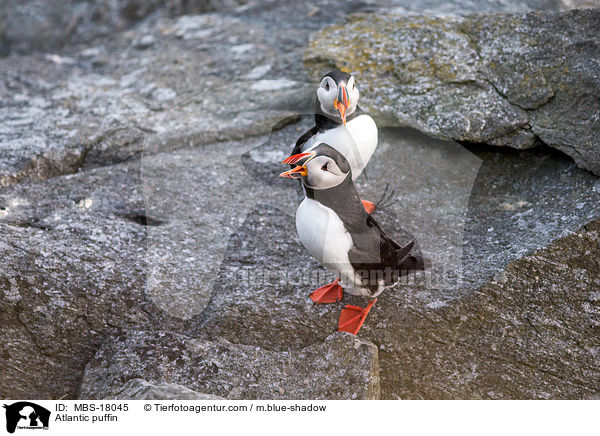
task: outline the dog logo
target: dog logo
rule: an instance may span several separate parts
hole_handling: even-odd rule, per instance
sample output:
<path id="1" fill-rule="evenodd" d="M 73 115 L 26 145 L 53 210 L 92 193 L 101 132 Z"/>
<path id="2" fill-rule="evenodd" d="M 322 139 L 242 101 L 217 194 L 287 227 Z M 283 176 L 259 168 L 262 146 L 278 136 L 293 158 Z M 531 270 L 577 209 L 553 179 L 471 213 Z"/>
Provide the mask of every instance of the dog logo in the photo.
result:
<path id="1" fill-rule="evenodd" d="M 34 403 L 28 402 L 17 402 L 10 405 L 6 405 L 2 406 L 6 409 L 6 428 L 9 433 L 14 433 L 17 428 L 22 429 L 48 429 L 50 415 L 50 411 Z"/>

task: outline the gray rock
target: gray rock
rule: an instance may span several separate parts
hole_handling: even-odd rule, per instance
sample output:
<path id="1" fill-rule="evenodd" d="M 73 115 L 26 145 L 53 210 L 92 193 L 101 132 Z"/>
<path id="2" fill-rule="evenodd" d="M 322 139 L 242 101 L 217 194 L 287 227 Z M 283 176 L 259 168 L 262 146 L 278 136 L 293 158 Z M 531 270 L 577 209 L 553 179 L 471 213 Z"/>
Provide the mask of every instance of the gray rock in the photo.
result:
<path id="1" fill-rule="evenodd" d="M 144 1 L 130 0 L 101 0 L 92 2 L 77 0 L 54 0 L 50 2 L 42 0 L 0 0 L 0 35 L 4 41 L 4 56 L 10 52 L 22 54 L 34 51 L 47 51 L 58 50 L 73 44 L 90 43 L 98 39 L 105 38 L 127 29 L 145 18 L 170 17 L 214 11 L 233 9 L 244 2 L 240 0 L 148 0 Z"/>
<path id="2" fill-rule="evenodd" d="M 190 338 L 176 333 L 131 331 L 107 341 L 87 366 L 81 389 L 80 398 L 96 399 L 114 396 L 113 392 L 129 379 L 143 377 L 152 383 L 177 383 L 192 389 L 231 399 L 379 399 L 379 387 L 377 347 L 346 333 L 336 333 L 330 336 L 321 344 L 290 352 L 274 352 L 251 346 L 234 345 L 225 341 L 213 342 Z"/>
<path id="3" fill-rule="evenodd" d="M 3 78 L 0 82 L 0 117 L 2 121 L 0 132 L 0 139 L 2 146 L 0 153 L 0 187 L 12 184 L 26 178 L 43 179 L 62 174 L 76 172 L 81 166 L 85 153 L 86 147 L 79 142 L 77 137 L 78 119 L 72 115 L 67 107 L 55 104 L 52 98 L 52 83 L 62 83 L 61 75 L 67 71 L 70 66 L 40 59 L 22 59 L 14 58 L 9 61 L 0 61 Z"/>
<path id="4" fill-rule="evenodd" d="M 186 319 L 202 313 L 211 297 L 220 264 L 230 248 L 232 235 L 246 232 L 241 227 L 249 215 L 259 209 L 272 209 L 276 207 L 295 207 L 296 193 L 274 176 L 275 182 L 269 186 L 258 180 L 253 180 L 244 167 L 241 157 L 251 141 L 230 141 L 204 145 L 200 148 L 186 149 L 145 156 L 141 160 L 146 213 L 167 221 L 164 225 L 149 227 L 146 240 L 147 294 L 156 306 L 175 317 Z M 280 149 L 266 158 L 276 163 L 285 158 L 285 151 Z M 246 234 L 251 242 L 260 236 L 259 229 L 254 229 Z M 266 216 L 261 216 L 261 221 L 267 220 Z"/>
<path id="5" fill-rule="evenodd" d="M 181 319 L 201 311 L 212 288 L 202 275 L 192 274 L 187 282 L 180 279 L 186 271 L 202 271 L 211 257 L 227 247 L 229 233 L 212 232 L 212 240 L 218 242 L 207 250 L 201 243 L 205 234 L 191 224 L 205 224 L 187 220 L 204 216 L 180 202 L 171 210 L 164 195 L 151 189 L 167 186 L 194 202 L 199 191 L 182 176 L 199 176 L 181 158 L 207 165 L 206 179 L 214 192 L 220 192 L 218 172 L 228 170 L 241 187 L 246 176 L 238 157 L 256 141 L 248 138 L 269 132 L 281 119 L 311 103 L 302 72 L 278 77 L 294 57 L 294 51 L 276 45 L 277 37 L 239 19 L 211 14 L 150 23 L 105 44 L 58 55 L 11 56 L 0 61 L 1 138 L 0 167 L 0 243 L 3 253 L 0 281 L 0 300 L 3 334 L 0 338 L 1 355 L 10 363 L 2 374 L 0 393 L 3 397 L 75 398 L 84 366 L 105 339 L 120 329 L 132 328 L 181 330 Z M 229 220 L 230 232 L 244 220 L 245 214 L 235 208 L 248 199 L 249 189 L 234 191 L 230 203 L 212 218 L 214 226 Z M 274 57 L 280 61 L 260 77 L 231 88 L 240 76 Z M 164 302 L 196 302 L 181 313 L 160 304 Z M 199 260 L 193 264 L 174 241 L 193 247 Z M 155 38 L 154 44 L 141 50 L 131 43 L 149 34 Z M 163 277 L 160 268 L 166 265 L 185 265 Z M 215 209 L 214 197 L 203 197 L 203 210 Z M 254 190 L 254 201 L 265 195 L 267 186 Z M 294 37 L 294 29 L 282 28 L 279 36 Z M 184 154 L 170 155 L 160 153 L 178 149 Z M 233 137 L 244 141 L 217 144 Z M 219 149 L 228 153 L 231 159 L 225 161 Z M 159 250 L 162 234 L 168 244 Z M 161 252 L 170 258 L 162 265 Z M 184 168 L 185 172 L 162 177 Z M 182 150 L 194 148 L 188 156 Z"/>
<path id="6" fill-rule="evenodd" d="M 426 311 L 404 306 L 399 312 L 394 306 L 397 300 L 393 298 L 379 311 L 375 312 L 363 336 L 379 343 L 380 361 L 382 368 L 382 398 L 475 399 L 584 399 L 597 392 L 600 379 L 598 348 L 600 342 L 598 332 L 600 305 L 598 295 L 599 223 L 594 221 L 543 249 L 514 262 L 494 279 L 457 303 Z M 390 318 L 397 319 L 396 328 L 390 328 Z M 386 371 L 387 365 L 395 369 Z"/>
<path id="7" fill-rule="evenodd" d="M 600 3 L 596 0 L 561 0 L 561 9 L 579 9 L 596 8 L 600 6 Z"/>
<path id="8" fill-rule="evenodd" d="M 3 328 L 0 337 L 0 354 L 7 363 L 1 374 L 0 395 L 4 397 L 75 398 L 81 379 L 83 368 L 106 337 L 123 328 L 181 328 L 177 321 L 156 308 L 144 293 L 146 274 L 144 247 L 147 226 L 141 225 L 149 220 L 145 215 L 138 164 L 126 164 L 55 178 L 39 184 L 20 183 L 0 192 L 0 249 L 3 255 L 0 261 L 0 313 Z"/>
<path id="9" fill-rule="evenodd" d="M 252 183 L 240 159 L 248 143 L 237 141 L 144 156 L 141 161 L 101 167 L 36 183 L 22 182 L 0 190 L 0 246 L 5 254 L 1 261 L 0 307 L 7 334 L 0 338 L 0 351 L 14 364 L 3 373 L 2 396 L 75 397 L 80 382 L 83 367 L 104 340 L 119 329 L 139 327 L 150 330 L 158 325 L 180 331 L 183 325 L 181 320 L 202 312 L 211 294 L 216 270 L 226 251 L 230 236 L 244 221 L 248 212 L 258 204 L 294 204 L 296 193 L 279 187 L 279 191 L 257 182 Z M 24 366 L 33 374 L 26 380 L 21 380 Z M 279 161 L 286 154 L 280 150 Z M 230 182 L 223 184 L 225 174 Z"/>
<path id="10" fill-rule="evenodd" d="M 2 261 L 1 314 L 6 333 L 1 339 L 1 352 L 11 363 L 3 373 L 3 396 L 75 397 L 84 366 L 104 340 L 122 329 L 168 329 L 213 342 L 223 339 L 279 353 L 320 346 L 335 329 L 341 305 L 312 305 L 307 293 L 333 278 L 312 260 L 296 239 L 292 215 L 297 195 L 295 184 L 277 177 L 282 144 L 289 143 L 303 126 L 293 123 L 262 139 L 264 145 L 246 152 L 246 144 L 237 141 L 150 155 L 138 164 L 129 163 L 98 168 L 37 183 L 21 183 L 2 190 L 0 226 L 5 255 Z M 414 234 L 435 267 L 444 266 L 460 274 L 455 285 L 442 281 L 433 287 L 416 280 L 384 294 L 371 313 L 361 334 L 379 344 L 384 397 L 483 396 L 479 387 L 461 391 L 450 382 L 438 391 L 410 386 L 412 374 L 399 380 L 397 374 L 405 353 L 404 336 L 389 333 L 413 334 L 409 314 L 427 319 L 438 311 L 460 306 L 494 277 L 501 277 L 506 265 L 578 228 L 591 217 L 598 216 L 600 189 L 597 178 L 573 165 L 564 156 L 533 150 L 508 154 L 490 150 L 475 156 L 456 144 L 434 140 L 407 130 L 381 130 L 381 143 L 367 170 L 369 180 L 358 179 L 361 195 L 377 201 L 387 182 L 395 188 L 401 201 L 375 213 L 391 236 L 405 242 L 409 236 L 400 230 L 401 226 Z M 547 385 L 529 386 L 528 397 L 572 395 L 579 398 L 586 390 L 551 391 Z M 216 189 L 224 194 L 218 206 L 220 220 L 202 222 L 214 208 L 212 195 L 197 196 L 200 188 L 206 193 Z M 508 300 L 496 300 L 488 304 L 501 319 L 515 310 Z M 555 311 L 548 318 L 562 321 L 565 329 L 575 330 L 577 320 L 563 321 L 562 311 Z M 421 354 L 437 349 L 425 328 Z M 572 278 L 551 274 L 556 287 L 572 286 Z M 515 274 L 515 291 L 529 288 L 521 272 Z M 454 357 L 449 349 L 445 359 L 459 361 L 474 351 L 464 350 Z M 212 279 L 202 269 L 222 262 Z M 538 349 L 555 350 L 549 338 L 547 343 L 531 342 Z M 175 381 L 191 389 L 223 396 L 227 395 Z M 504 388 L 496 395 L 511 399 L 515 392 Z M 571 307 L 572 302 L 553 297 L 559 307 Z M 524 363 L 534 351 L 522 346 Z M 345 298 L 344 303 L 365 304 L 359 299 Z M 222 177 L 230 177 L 230 185 L 223 189 Z M 584 346 L 591 346 L 588 339 L 575 336 Z M 561 372 L 566 384 L 574 374 Z M 582 247 L 583 258 L 594 254 Z M 110 388 L 120 390 L 126 379 Z M 163 382 L 138 374 L 151 383 Z M 461 273 L 461 259 L 469 266 Z M 20 368 L 30 370 L 25 380 Z M 206 287 L 207 276 L 215 284 Z M 411 158 L 397 160 L 398 154 Z"/>
<path id="11" fill-rule="evenodd" d="M 383 1 L 370 5 L 348 3 L 342 8 L 334 8 L 337 15 L 326 14 L 330 3 L 314 4 L 318 11 L 305 17 L 310 26 L 294 25 L 290 17 L 300 13 L 294 8 L 308 8 L 305 3 L 261 5 L 252 3 L 229 14 L 188 15 L 173 19 L 157 17 L 145 21 L 132 30 L 94 42 L 93 47 L 75 48 L 51 55 L 13 56 L 0 64 L 3 79 L 0 83 L 0 139 L 4 146 L 0 154 L 0 187 L 26 179 L 42 180 L 59 175 L 139 157 L 142 151 L 153 152 L 219 140 L 239 139 L 266 133 L 281 119 L 290 114 L 308 112 L 312 107 L 313 89 L 301 64 L 302 52 L 311 27 L 318 28 L 352 11 L 390 7 Z M 526 119 L 521 110 L 500 99 L 488 85 L 487 91 L 477 90 L 480 101 L 487 101 L 491 112 L 502 114 L 506 125 L 500 130 L 513 145 L 528 146 L 533 138 L 530 130 L 521 128 Z M 365 103 L 375 94 L 366 75 L 361 86 Z M 448 132 L 464 128 L 448 114 Z M 505 141 L 490 137 L 489 126 L 476 140 Z"/>
<path id="12" fill-rule="evenodd" d="M 517 12 L 533 10 L 547 11 L 572 8 L 595 7 L 599 5 L 598 0 L 521 0 L 478 2 L 470 0 L 454 0 L 450 1 L 428 0 L 418 4 L 405 0 L 372 0 L 367 2 L 357 1 L 340 3 L 330 0 L 302 1 L 291 4 L 274 1 L 216 0 L 149 0 L 142 2 L 135 0 L 101 0 L 93 2 L 78 0 L 55 0 L 48 2 L 37 0 L 0 0 L 0 55 L 28 53 L 32 51 L 57 51 L 73 45 L 92 44 L 129 29 L 141 22 L 153 22 L 161 18 L 226 10 L 230 14 L 251 19 L 257 18 L 274 23 L 287 23 L 293 27 L 302 16 L 302 24 L 299 29 L 317 29 L 324 24 L 334 22 L 353 12 L 364 11 L 391 11 L 395 13 L 461 14 L 477 12 Z"/>
<path id="13" fill-rule="evenodd" d="M 414 2 L 381 0 L 366 2 L 357 1 L 340 3 L 329 0 L 295 2 L 291 4 L 273 1 L 217 0 L 116 0 L 99 0 L 92 2 L 80 0 L 55 0 L 51 2 L 40 0 L 0 0 L 0 56 L 29 53 L 33 51 L 54 51 L 63 49 L 75 44 L 92 44 L 129 29 L 140 22 L 154 21 L 161 18 L 218 11 L 227 11 L 240 17 L 258 18 L 276 23 L 287 23 L 293 27 L 300 17 L 304 17 L 302 28 L 318 29 L 323 23 L 331 23 L 352 12 L 377 9 L 387 10 L 391 9 L 398 12 L 454 13 L 486 11 L 526 11 L 532 9 L 555 10 L 561 7 L 571 7 L 598 4 L 595 0 L 574 1 L 544 0 L 528 0 L 494 1 L 483 4 L 469 0 L 458 0 L 447 2 L 436 0 L 424 2 L 417 6 Z"/>
<path id="14" fill-rule="evenodd" d="M 306 112 L 312 105 L 312 85 L 301 81 L 301 74 L 278 77 L 275 68 L 259 79 L 241 82 L 241 76 L 270 59 L 279 58 L 278 68 L 287 68 L 293 57 L 266 32 L 260 37 L 261 29 L 235 18 L 208 14 L 161 21 L 154 26 L 142 27 L 111 44 L 77 52 L 70 56 L 33 56 L 14 57 L 0 63 L 3 78 L 0 82 L 0 141 L 4 144 L 0 154 L 0 187 L 26 179 L 40 180 L 85 169 L 139 158 L 142 152 L 151 153 L 218 141 L 245 138 L 267 133 L 279 120 L 299 111 Z M 154 44 L 141 50 L 133 43 L 149 36 L 154 37 Z M 167 71 L 165 65 L 177 65 Z"/>
<path id="15" fill-rule="evenodd" d="M 209 394 L 200 393 L 180 385 L 172 383 L 163 383 L 153 384 L 141 379 L 138 378 L 129 380 L 108 399 L 123 400 L 220 400 L 224 398 Z"/>
<path id="16" fill-rule="evenodd" d="M 389 124 L 414 127 L 433 136 L 471 142 L 526 148 L 536 145 L 536 138 L 572 157 L 579 166 L 600 174 L 600 154 L 594 141 L 600 132 L 597 110 L 600 103 L 600 79 L 596 62 L 600 55 L 597 38 L 600 19 L 600 9 L 554 13 L 474 15 L 464 17 L 447 17 L 361 14 L 350 17 L 345 24 L 331 26 L 313 37 L 306 53 L 307 65 L 315 78 L 332 64 L 354 72 L 363 85 L 361 103 Z"/>
<path id="17" fill-rule="evenodd" d="M 520 12 L 525 12 L 533 10 L 550 11 L 556 11 L 565 9 L 600 6 L 600 2 L 596 0 L 490 0 L 483 2 L 475 0 L 425 0 L 418 2 L 407 0 L 381 0 L 351 1 L 339 2 L 335 0 L 302 0 L 291 3 L 274 0 L 254 0 L 230 12 L 234 15 L 274 23 L 286 23 L 293 27 L 297 23 L 301 23 L 297 30 L 301 32 L 305 30 L 319 30 L 323 25 L 335 23 L 352 13 L 363 12 L 391 13 L 408 15 L 417 14 L 440 15 L 462 15 L 475 13 Z"/>

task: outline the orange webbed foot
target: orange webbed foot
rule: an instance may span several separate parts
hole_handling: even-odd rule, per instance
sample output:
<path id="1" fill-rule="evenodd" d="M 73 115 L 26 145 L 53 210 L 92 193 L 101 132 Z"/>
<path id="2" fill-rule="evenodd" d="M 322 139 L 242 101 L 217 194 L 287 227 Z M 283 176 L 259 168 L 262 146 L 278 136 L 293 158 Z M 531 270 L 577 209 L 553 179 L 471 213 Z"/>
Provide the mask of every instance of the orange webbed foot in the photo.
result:
<path id="1" fill-rule="evenodd" d="M 336 279 L 335 281 L 329 284 L 319 288 L 311 293 L 310 297 L 315 303 L 320 304 L 331 303 L 335 303 L 341 300 L 343 296 L 343 288 L 339 283 L 339 279 Z"/>
<path id="2" fill-rule="evenodd" d="M 378 299 L 374 299 L 364 308 L 352 305 L 346 305 L 341 312 L 338 324 L 338 331 L 344 331 L 356 335 L 362 326 L 369 312 L 377 300 Z"/>

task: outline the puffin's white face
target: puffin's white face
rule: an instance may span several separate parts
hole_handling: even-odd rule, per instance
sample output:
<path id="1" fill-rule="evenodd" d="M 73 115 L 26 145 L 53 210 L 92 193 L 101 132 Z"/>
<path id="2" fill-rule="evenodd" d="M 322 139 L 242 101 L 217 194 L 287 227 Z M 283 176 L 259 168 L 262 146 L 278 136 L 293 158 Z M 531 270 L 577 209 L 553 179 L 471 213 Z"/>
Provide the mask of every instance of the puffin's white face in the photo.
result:
<path id="1" fill-rule="evenodd" d="M 306 172 L 306 176 L 304 176 L 304 183 L 308 186 L 314 189 L 326 189 L 334 187 L 340 184 L 345 180 L 347 173 L 343 173 L 333 159 L 327 156 L 316 156 L 308 161 L 305 165 Z"/>
<path id="2" fill-rule="evenodd" d="M 358 89 L 355 85 L 355 80 L 353 76 L 349 78 L 347 83 L 343 82 L 337 84 L 332 77 L 324 76 L 317 91 L 317 95 L 321 106 L 321 110 L 328 115 L 341 118 L 345 125 L 345 118 L 356 110 L 359 97 L 359 93 Z"/>

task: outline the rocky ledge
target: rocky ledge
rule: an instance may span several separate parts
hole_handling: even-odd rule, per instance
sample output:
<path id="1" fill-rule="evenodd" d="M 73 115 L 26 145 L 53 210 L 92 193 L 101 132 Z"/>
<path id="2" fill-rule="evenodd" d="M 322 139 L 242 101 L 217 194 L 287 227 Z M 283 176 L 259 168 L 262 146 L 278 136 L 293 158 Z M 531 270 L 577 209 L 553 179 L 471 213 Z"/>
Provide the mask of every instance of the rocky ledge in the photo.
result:
<path id="1" fill-rule="evenodd" d="M 166 332 L 129 332 L 106 342 L 87 366 L 81 389 L 81 397 L 100 399 L 117 395 L 122 397 L 132 386 L 124 386 L 126 382 L 136 377 L 155 382 L 176 383 L 200 392 L 209 392 L 231 399 L 379 399 L 379 372 L 376 346 L 346 333 L 336 333 L 330 336 L 322 343 L 292 352 L 269 352 L 259 347 L 235 345 L 223 340 L 211 342 Z"/>

